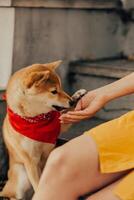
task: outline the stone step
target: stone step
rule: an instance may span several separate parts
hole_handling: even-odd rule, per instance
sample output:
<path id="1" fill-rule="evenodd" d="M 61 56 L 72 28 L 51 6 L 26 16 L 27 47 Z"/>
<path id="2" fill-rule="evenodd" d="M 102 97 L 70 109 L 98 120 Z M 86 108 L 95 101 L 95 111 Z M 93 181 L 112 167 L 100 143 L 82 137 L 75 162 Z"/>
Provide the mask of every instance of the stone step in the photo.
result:
<path id="1" fill-rule="evenodd" d="M 93 0 L 73 0 L 69 1 L 61 0 L 42 0 L 7 0 L 0 0 L 0 6 L 7 7 L 11 6 L 14 7 L 36 7 L 55 8 L 73 8 L 80 9 L 78 8 L 85 9 L 109 9 L 118 8 L 119 6 L 119 0 L 101 0 L 97 1 Z"/>
<path id="2" fill-rule="evenodd" d="M 78 89 L 83 88 L 84 88 L 88 90 L 92 90 L 110 83 L 119 79 L 133 72 L 134 72 L 134 61 L 130 61 L 123 59 L 119 60 L 118 60 L 91 62 L 75 62 L 70 65 L 70 71 L 69 78 L 70 88 L 72 88 L 72 93 Z M 119 116 L 124 113 L 133 109 L 134 109 L 134 95 L 127 95 L 129 96 L 122 97 L 107 104 L 101 111 L 96 114 L 96 118 L 97 117 L 104 120 L 109 120 Z"/>
<path id="3" fill-rule="evenodd" d="M 102 76 L 106 77 L 115 78 L 121 78 L 124 76 L 125 76 L 134 71 L 134 61 L 125 59 L 116 59 L 114 60 L 109 60 L 91 61 L 82 61 L 72 62 L 70 65 L 70 72 L 73 73 L 81 74 L 86 75 Z"/>

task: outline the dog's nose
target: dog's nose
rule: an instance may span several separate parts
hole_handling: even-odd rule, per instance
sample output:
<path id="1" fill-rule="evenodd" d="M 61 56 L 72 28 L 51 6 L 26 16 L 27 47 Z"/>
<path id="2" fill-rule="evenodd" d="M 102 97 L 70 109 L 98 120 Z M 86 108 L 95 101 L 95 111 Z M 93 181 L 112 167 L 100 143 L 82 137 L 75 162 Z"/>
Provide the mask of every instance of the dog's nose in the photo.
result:
<path id="1" fill-rule="evenodd" d="M 75 103 L 75 101 L 71 100 L 69 102 L 70 107 L 71 105 L 72 107 Z"/>

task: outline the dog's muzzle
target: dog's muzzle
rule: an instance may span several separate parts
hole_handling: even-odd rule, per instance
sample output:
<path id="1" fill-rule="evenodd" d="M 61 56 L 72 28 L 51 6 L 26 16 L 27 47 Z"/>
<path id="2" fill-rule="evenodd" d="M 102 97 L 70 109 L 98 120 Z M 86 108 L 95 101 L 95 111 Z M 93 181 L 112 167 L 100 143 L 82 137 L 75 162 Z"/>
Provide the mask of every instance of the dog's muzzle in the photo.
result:
<path id="1" fill-rule="evenodd" d="M 54 110 L 60 111 L 58 112 L 65 110 L 69 108 L 64 107 L 56 106 L 58 105 L 54 105 L 52 107 L 56 109 Z"/>

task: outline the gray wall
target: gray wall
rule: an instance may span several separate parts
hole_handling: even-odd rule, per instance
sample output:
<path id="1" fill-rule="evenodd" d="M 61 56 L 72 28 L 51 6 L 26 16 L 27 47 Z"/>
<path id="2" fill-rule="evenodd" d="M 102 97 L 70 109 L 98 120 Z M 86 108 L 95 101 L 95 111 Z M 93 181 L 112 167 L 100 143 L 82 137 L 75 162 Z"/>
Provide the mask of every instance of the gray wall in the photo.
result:
<path id="1" fill-rule="evenodd" d="M 43 63 L 55 60 L 62 59 L 63 61 L 63 67 L 61 67 L 59 71 L 62 79 L 67 89 L 66 79 L 65 79 L 68 69 L 68 62 L 76 60 L 93 60 L 97 59 L 119 57 L 122 52 L 124 37 L 124 26 L 117 12 L 113 10 L 105 11 L 100 10 L 94 11 L 96 10 L 74 9 L 54 9 L 32 8 L 15 8 L 15 25 L 14 38 L 13 61 L 13 72 L 23 67 L 33 63 Z"/>

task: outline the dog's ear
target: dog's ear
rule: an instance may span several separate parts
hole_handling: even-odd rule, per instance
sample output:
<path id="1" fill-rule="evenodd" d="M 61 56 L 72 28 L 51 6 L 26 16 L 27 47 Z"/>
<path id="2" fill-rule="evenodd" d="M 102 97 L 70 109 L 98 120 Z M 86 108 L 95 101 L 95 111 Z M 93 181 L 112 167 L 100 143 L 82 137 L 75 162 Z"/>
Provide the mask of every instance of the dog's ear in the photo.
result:
<path id="1" fill-rule="evenodd" d="M 47 71 L 43 71 L 37 72 L 38 71 L 34 72 L 32 72 L 26 77 L 28 78 L 26 78 L 24 83 L 27 88 L 31 88 L 33 85 L 37 87 L 42 83 L 46 81 L 49 77 L 50 73 L 50 71 L 46 70 Z"/>
<path id="2" fill-rule="evenodd" d="M 46 66 L 51 69 L 53 70 L 57 70 L 55 69 L 58 68 L 62 62 L 63 61 L 59 60 L 51 63 L 44 64 L 44 66 Z"/>

